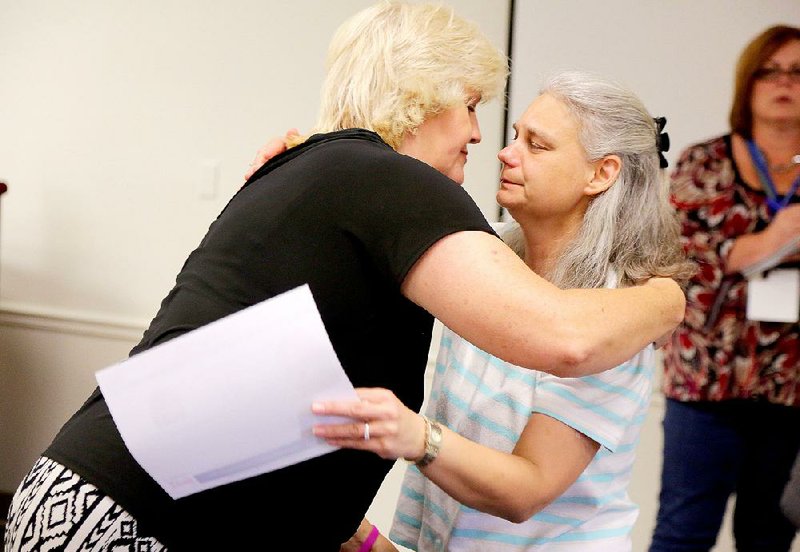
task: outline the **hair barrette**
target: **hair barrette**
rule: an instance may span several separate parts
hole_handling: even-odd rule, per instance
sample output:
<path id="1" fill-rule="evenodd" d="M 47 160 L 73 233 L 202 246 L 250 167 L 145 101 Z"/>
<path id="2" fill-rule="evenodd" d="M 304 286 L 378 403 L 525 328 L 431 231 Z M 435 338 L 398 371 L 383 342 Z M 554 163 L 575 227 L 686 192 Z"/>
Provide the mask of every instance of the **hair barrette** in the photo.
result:
<path id="1" fill-rule="evenodd" d="M 668 133 L 664 132 L 663 131 L 667 121 L 665 117 L 655 117 L 654 121 L 656 125 L 656 146 L 658 151 L 660 168 L 668 168 L 668 162 L 663 153 L 669 151 L 670 145 L 670 141 Z"/>

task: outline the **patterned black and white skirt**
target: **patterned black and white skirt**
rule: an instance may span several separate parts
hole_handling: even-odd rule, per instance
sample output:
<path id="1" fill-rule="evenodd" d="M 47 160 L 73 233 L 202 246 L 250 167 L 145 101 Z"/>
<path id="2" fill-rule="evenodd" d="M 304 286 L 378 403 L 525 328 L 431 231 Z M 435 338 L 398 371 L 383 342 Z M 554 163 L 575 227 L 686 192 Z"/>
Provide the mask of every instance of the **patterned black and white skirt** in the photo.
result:
<path id="1" fill-rule="evenodd" d="M 6 529 L 5 552 L 49 551 L 54 550 L 69 552 L 162 552 L 168 549 L 154 538 L 138 534 L 136 520 L 124 509 L 98 489 L 64 466 L 45 457 L 40 457 L 14 494 L 10 508 Z"/>

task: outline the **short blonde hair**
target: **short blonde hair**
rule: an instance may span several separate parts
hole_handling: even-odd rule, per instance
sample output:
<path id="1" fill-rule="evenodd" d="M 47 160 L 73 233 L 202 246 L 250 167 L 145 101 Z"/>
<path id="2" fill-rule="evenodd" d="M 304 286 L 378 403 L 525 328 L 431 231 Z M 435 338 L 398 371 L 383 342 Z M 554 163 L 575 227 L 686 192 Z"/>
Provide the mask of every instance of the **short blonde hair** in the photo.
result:
<path id="1" fill-rule="evenodd" d="M 502 94 L 508 73 L 508 60 L 485 36 L 476 25 L 457 16 L 451 8 L 445 6 L 397 1 L 384 1 L 359 12 L 343 23 L 336 32 L 329 47 L 327 62 L 328 73 L 322 89 L 321 110 L 314 132 L 328 132 L 349 128 L 364 128 L 375 132 L 396 150 L 406 133 L 413 132 L 430 116 L 477 96 L 486 101 Z"/>

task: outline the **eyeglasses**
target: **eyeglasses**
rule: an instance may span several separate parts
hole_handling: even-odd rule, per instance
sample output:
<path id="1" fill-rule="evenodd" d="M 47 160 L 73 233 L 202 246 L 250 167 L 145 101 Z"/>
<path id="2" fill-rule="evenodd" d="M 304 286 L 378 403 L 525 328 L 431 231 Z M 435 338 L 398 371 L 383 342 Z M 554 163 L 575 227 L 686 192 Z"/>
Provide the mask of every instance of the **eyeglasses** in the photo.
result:
<path id="1" fill-rule="evenodd" d="M 791 82 L 796 83 L 800 83 L 800 67 L 794 66 L 793 67 L 786 69 L 779 67 L 762 67 L 756 70 L 754 74 L 755 78 L 761 80 L 769 82 L 777 82 L 780 78 L 781 75 L 786 75 Z"/>

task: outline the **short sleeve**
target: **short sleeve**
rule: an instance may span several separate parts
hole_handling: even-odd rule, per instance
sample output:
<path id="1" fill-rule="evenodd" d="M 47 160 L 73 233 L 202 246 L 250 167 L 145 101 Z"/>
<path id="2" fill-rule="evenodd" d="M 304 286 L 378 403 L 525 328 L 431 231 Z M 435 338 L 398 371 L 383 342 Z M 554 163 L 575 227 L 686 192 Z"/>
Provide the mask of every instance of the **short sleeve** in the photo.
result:
<path id="1" fill-rule="evenodd" d="M 343 189 L 335 190 L 329 201 L 332 207 L 339 209 L 337 216 L 346 227 L 345 231 L 362 244 L 376 263 L 399 285 L 413 265 L 434 243 L 450 234 L 462 231 L 480 231 L 495 234 L 478 207 L 466 191 L 456 183 L 429 166 L 417 160 L 383 148 L 360 148 L 357 152 L 349 151 L 349 166 L 335 169 L 349 172 L 351 183 Z M 348 178 L 339 175 L 336 181 L 348 183 Z"/>
<path id="2" fill-rule="evenodd" d="M 628 427 L 633 424 L 640 424 L 646 414 L 651 392 L 654 366 L 654 352 L 652 346 L 648 347 L 625 363 L 596 375 L 579 378 L 561 378 L 544 373 L 536 389 L 532 412 L 547 415 L 564 423 L 589 437 L 611 452 L 615 452 L 624 439 Z"/>

